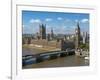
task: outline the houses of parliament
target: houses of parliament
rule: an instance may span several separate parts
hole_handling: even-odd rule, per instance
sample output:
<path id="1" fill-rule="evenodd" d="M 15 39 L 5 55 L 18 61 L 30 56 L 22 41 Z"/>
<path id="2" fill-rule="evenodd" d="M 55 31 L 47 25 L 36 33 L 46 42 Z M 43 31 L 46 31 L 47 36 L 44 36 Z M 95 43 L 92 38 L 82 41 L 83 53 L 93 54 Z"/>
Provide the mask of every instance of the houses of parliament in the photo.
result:
<path id="1" fill-rule="evenodd" d="M 22 43 L 25 44 L 26 44 L 41 45 L 46 48 L 47 47 L 51 48 L 52 47 L 56 49 L 57 48 L 61 49 L 59 50 L 64 50 L 64 52 L 67 48 L 76 49 L 80 47 L 80 43 L 84 43 L 85 45 L 85 43 L 90 41 L 88 41 L 89 39 L 89 38 L 87 34 L 88 33 L 83 33 L 83 35 L 81 35 L 81 32 L 79 23 L 78 21 L 75 29 L 75 34 L 66 35 L 68 34 L 64 35 L 62 35 L 60 36 L 56 34 L 53 30 L 53 28 L 52 28 L 50 33 L 47 33 L 46 28 L 46 24 L 41 24 L 39 25 L 39 29 L 37 33 L 36 32 L 35 36 L 29 36 L 31 37 L 26 36 L 22 39 Z"/>

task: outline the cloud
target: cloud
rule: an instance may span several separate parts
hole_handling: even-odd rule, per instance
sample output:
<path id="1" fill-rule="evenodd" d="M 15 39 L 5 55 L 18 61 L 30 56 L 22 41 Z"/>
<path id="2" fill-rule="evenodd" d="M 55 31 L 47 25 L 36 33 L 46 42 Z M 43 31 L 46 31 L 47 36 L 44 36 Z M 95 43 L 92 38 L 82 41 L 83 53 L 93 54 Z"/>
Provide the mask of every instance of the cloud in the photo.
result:
<path id="1" fill-rule="evenodd" d="M 78 22 L 77 18 L 75 21 L 76 22 Z"/>
<path id="2" fill-rule="evenodd" d="M 58 17 L 57 20 L 62 20 L 63 18 L 62 17 Z"/>
<path id="3" fill-rule="evenodd" d="M 82 19 L 81 22 L 84 23 L 89 22 L 89 20 L 87 19 Z"/>
<path id="4" fill-rule="evenodd" d="M 41 23 L 41 20 L 39 19 L 32 19 L 28 22 L 33 23 Z"/>
<path id="5" fill-rule="evenodd" d="M 76 23 L 78 23 L 82 22 L 83 19 L 81 20 L 76 19 L 75 22 Z"/>
<path id="6" fill-rule="evenodd" d="M 50 18 L 47 18 L 44 20 L 48 22 L 51 21 L 53 20 Z"/>

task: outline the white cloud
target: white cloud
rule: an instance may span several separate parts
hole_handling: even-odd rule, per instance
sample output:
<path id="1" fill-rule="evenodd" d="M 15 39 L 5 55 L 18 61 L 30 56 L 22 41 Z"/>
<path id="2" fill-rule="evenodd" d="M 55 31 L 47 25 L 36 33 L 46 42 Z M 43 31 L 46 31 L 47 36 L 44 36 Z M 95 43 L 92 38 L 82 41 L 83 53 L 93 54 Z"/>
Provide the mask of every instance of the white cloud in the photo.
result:
<path id="1" fill-rule="evenodd" d="M 77 18 L 75 21 L 76 22 L 78 22 Z"/>
<path id="2" fill-rule="evenodd" d="M 44 20 L 48 22 L 51 21 L 53 20 L 50 18 L 47 18 Z"/>
<path id="3" fill-rule="evenodd" d="M 41 23 L 41 20 L 39 19 L 32 19 L 28 22 L 33 23 Z"/>
<path id="4" fill-rule="evenodd" d="M 57 20 L 62 20 L 63 18 L 62 17 L 58 17 Z"/>
<path id="5" fill-rule="evenodd" d="M 86 19 L 82 19 L 81 22 L 84 23 L 88 22 L 90 20 Z"/>

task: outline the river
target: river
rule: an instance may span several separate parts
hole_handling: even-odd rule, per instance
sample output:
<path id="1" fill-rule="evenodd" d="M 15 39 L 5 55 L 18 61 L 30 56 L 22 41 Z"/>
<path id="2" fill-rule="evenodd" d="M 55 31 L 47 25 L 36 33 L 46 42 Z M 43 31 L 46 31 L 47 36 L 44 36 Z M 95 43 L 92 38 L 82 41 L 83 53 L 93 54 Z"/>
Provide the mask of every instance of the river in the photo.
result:
<path id="1" fill-rule="evenodd" d="M 74 55 L 69 55 L 71 56 L 61 57 L 60 57 L 56 59 L 43 61 L 43 62 L 29 65 L 23 67 L 23 69 L 34 68 L 51 68 L 54 67 L 52 68 L 57 67 L 69 67 L 82 66 L 89 66 L 89 61 L 84 59 L 85 58 L 81 58 Z M 35 54 L 39 51 L 35 50 L 31 49 L 33 50 L 28 49 L 25 49 L 24 47 L 22 55 L 23 53 L 23 55 L 30 54 Z"/>

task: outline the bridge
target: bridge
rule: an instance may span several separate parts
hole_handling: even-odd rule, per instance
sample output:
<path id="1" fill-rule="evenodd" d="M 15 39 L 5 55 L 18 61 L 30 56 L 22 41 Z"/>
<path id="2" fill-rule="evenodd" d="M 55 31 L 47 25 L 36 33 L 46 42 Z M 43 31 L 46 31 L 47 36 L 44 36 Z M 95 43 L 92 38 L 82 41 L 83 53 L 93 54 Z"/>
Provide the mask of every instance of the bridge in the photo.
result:
<path id="1" fill-rule="evenodd" d="M 55 59 L 61 57 L 69 56 L 70 55 L 74 55 L 75 53 L 75 49 L 70 49 L 72 50 L 62 51 L 58 50 L 60 51 L 53 51 L 45 52 L 37 54 L 29 55 L 22 56 L 22 64 L 23 66 L 33 64 L 39 63 L 44 61 L 49 60 Z"/>

